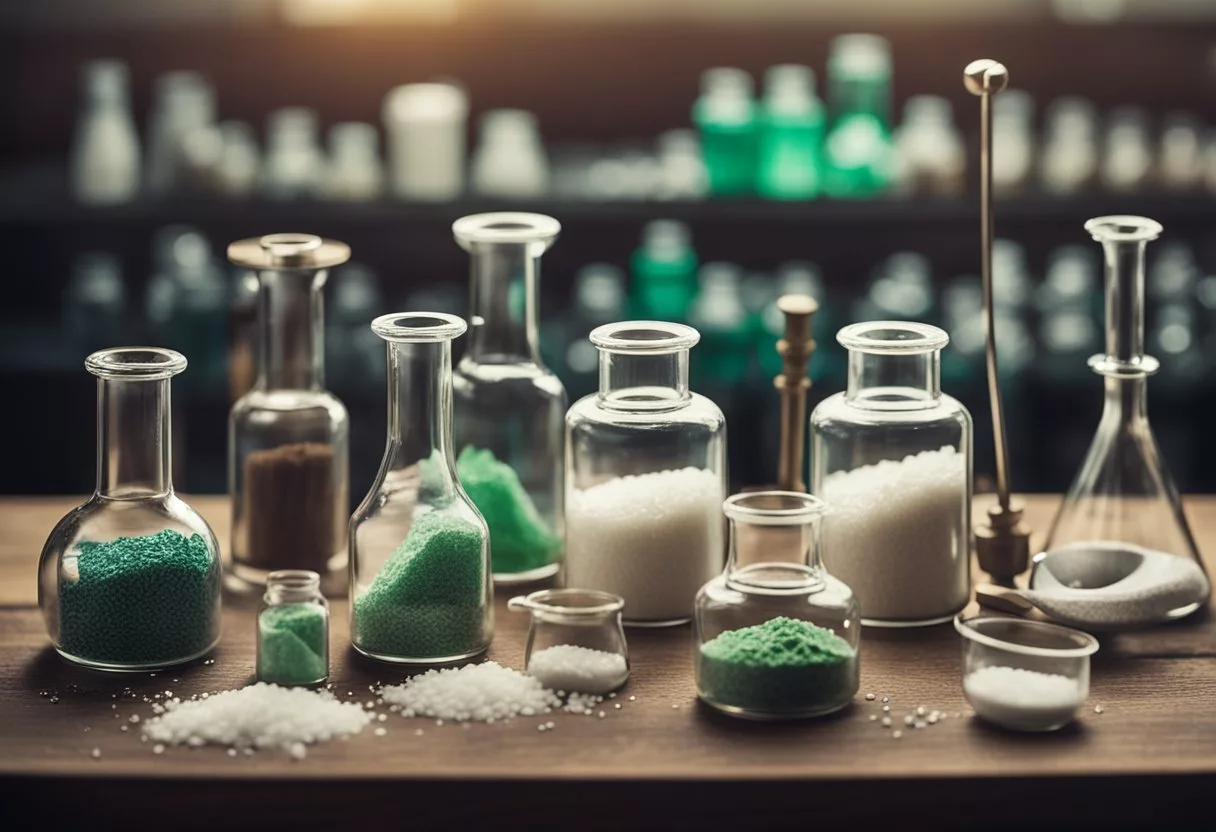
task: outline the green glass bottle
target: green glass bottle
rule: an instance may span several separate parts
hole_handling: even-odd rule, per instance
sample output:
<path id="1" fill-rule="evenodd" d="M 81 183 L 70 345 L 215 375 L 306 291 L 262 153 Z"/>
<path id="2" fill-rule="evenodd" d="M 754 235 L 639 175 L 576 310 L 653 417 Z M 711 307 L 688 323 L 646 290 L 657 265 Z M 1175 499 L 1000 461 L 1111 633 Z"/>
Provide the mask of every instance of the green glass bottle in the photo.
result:
<path id="1" fill-rule="evenodd" d="M 810 199 L 818 195 L 823 184 L 820 157 L 825 118 L 822 104 L 815 94 L 815 74 L 809 67 L 793 64 L 771 66 L 765 75 L 765 94 L 759 144 L 759 160 L 756 186 L 759 194 L 768 198 L 789 200 Z"/>
<path id="2" fill-rule="evenodd" d="M 878 35 L 841 35 L 833 40 L 828 61 L 829 102 L 832 113 L 832 122 L 824 146 L 824 190 L 831 196 L 843 198 L 868 197 L 884 191 L 891 180 L 893 161 L 890 109 L 892 66 L 889 43 Z"/>
<path id="3" fill-rule="evenodd" d="M 696 294 L 695 277 L 698 263 L 687 226 L 677 221 L 669 220 L 655 220 L 644 226 L 641 245 L 632 258 L 633 287 L 630 301 L 634 317 L 645 320 L 653 320 L 682 323 L 687 319 L 689 308 Z"/>
<path id="4" fill-rule="evenodd" d="M 758 125 L 757 109 L 753 99 L 754 85 L 751 76 L 739 69 L 724 67 L 707 69 L 701 76 L 702 91 L 693 108 L 692 118 L 700 133 L 702 152 L 712 195 L 741 195 L 753 192 L 756 178 Z"/>
<path id="5" fill-rule="evenodd" d="M 689 322 L 701 335 L 700 345 L 692 357 L 691 378 L 694 388 L 708 391 L 733 390 L 745 380 L 751 360 L 749 318 L 741 293 L 742 269 L 733 263 L 711 262 L 701 267 L 699 275 L 699 291 L 690 311 Z"/>

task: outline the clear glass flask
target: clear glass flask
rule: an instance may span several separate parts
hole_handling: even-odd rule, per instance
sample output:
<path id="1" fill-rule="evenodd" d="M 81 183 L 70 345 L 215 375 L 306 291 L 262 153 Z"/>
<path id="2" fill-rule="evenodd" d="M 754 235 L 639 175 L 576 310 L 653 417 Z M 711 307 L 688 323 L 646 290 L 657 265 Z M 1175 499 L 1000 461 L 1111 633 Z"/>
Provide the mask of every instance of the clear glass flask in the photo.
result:
<path id="1" fill-rule="evenodd" d="M 696 598 L 694 663 L 698 695 L 708 705 L 732 715 L 758 720 L 817 716 L 846 707 L 858 691 L 860 626 L 858 605 L 849 587 L 826 572 L 819 558 L 821 521 L 827 505 L 816 497 L 786 490 L 737 494 L 727 499 L 722 508 L 731 525 L 730 552 L 725 571 L 702 587 Z"/>
<path id="2" fill-rule="evenodd" d="M 513 611 L 526 611 L 532 613 L 525 653 L 525 666 L 528 673 L 552 690 L 603 695 L 620 687 L 628 680 L 629 670 L 627 644 L 622 625 L 623 599 L 610 593 L 577 589 L 546 589 L 510 599 L 507 607 Z"/>
<path id="3" fill-rule="evenodd" d="M 961 403 L 940 391 L 940 353 L 950 340 L 944 331 L 928 324 L 894 321 L 877 321 L 846 326 L 836 338 L 848 351 L 847 389 L 820 402 L 811 415 L 811 491 L 831 506 L 824 522 L 823 560 L 828 570 L 853 588 L 860 605 L 863 625 L 887 627 L 923 626 L 950 620 L 970 600 L 970 508 L 972 488 L 972 419 Z"/>
<path id="4" fill-rule="evenodd" d="M 1104 379 L 1104 411 L 1087 455 L 1054 520 L 1045 543 L 1045 552 L 1081 548 L 1112 564 L 1126 561 L 1126 550 L 1181 557 L 1199 568 L 1184 567 L 1181 576 L 1193 587 L 1192 600 L 1170 611 L 1164 618 L 1178 618 L 1197 610 L 1210 595 L 1210 583 L 1181 505 L 1179 495 L 1148 420 L 1146 400 L 1147 378 L 1159 368 L 1157 359 L 1144 353 L 1145 252 L 1147 243 L 1158 238 L 1163 227 L 1151 219 L 1134 216 L 1105 216 L 1089 220 L 1084 227 L 1103 248 L 1106 276 L 1106 321 L 1105 352 L 1092 357 L 1088 365 Z M 1036 558 L 1036 572 L 1044 554 Z"/>
<path id="5" fill-rule="evenodd" d="M 471 658 L 485 651 L 492 637 L 493 615 L 488 526 L 460 484 L 452 442 L 452 387 L 451 342 L 467 330 L 463 319 L 442 313 L 419 312 L 384 315 L 372 322 L 372 330 L 387 342 L 388 428 L 385 455 L 374 483 L 350 521 L 351 581 L 351 640 L 357 651 L 382 661 L 418 664 L 439 664 Z"/>
<path id="6" fill-rule="evenodd" d="M 229 478 L 233 509 L 230 573 L 244 585 L 263 585 L 268 571 L 308 568 L 321 574 L 326 593 L 341 593 L 347 564 L 346 525 L 348 514 L 348 415 L 345 406 L 324 387 L 324 336 L 323 289 L 329 269 L 349 260 L 350 250 L 345 244 L 306 234 L 277 234 L 231 243 L 227 255 L 234 264 L 257 272 L 259 284 L 258 317 L 259 340 L 257 381 L 232 407 L 229 424 Z"/>
<path id="7" fill-rule="evenodd" d="M 186 369 L 186 358 L 173 351 L 154 347 L 111 348 L 90 355 L 84 365 L 97 379 L 97 486 L 91 498 L 61 519 L 50 534 L 42 552 L 39 567 L 39 602 L 54 648 L 69 661 L 99 669 L 125 671 L 152 670 L 193 660 L 214 648 L 220 637 L 221 572 L 218 543 L 205 520 L 174 493 L 171 476 L 170 379 Z"/>
<path id="8" fill-rule="evenodd" d="M 329 606 L 320 589 L 320 574 L 309 570 L 280 570 L 269 574 L 258 617 L 257 638 L 257 675 L 259 681 L 286 686 L 321 684 L 328 678 L 328 664 Z"/>
<path id="9" fill-rule="evenodd" d="M 600 326 L 589 337 L 600 352 L 600 390 L 574 403 L 566 417 L 566 581 L 569 586 L 608 592 L 624 598 L 624 623 L 635 626 L 668 626 L 689 621 L 698 588 L 720 571 L 724 560 L 723 523 L 720 506 L 726 490 L 726 422 L 718 405 L 688 389 L 689 353 L 700 337 L 694 328 L 657 321 L 630 321 Z"/>
<path id="10" fill-rule="evenodd" d="M 452 226 L 456 240 L 471 256 L 471 327 L 466 351 L 454 373 L 454 446 L 458 449 L 457 468 L 462 485 L 490 527 L 493 574 L 497 582 L 512 583 L 544 578 L 558 571 L 562 551 L 564 414 L 567 406 L 566 392 L 557 376 L 544 365 L 539 349 L 538 316 L 540 258 L 560 233 L 560 224 L 550 216 L 522 213 L 492 213 L 463 217 Z"/>

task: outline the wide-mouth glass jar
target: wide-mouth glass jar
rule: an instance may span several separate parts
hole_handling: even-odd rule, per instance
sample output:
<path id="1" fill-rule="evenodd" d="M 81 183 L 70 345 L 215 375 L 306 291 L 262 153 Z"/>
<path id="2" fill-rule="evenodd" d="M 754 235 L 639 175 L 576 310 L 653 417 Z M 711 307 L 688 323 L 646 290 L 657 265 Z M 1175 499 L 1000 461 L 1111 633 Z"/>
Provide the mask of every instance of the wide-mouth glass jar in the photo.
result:
<path id="1" fill-rule="evenodd" d="M 259 681 L 282 685 L 312 685 L 324 682 L 328 677 L 329 606 L 320 588 L 320 574 L 307 570 L 279 570 L 269 574 L 258 617 L 257 636 L 257 674 Z"/>
<path id="2" fill-rule="evenodd" d="M 945 331 L 923 323 L 877 321 L 850 325 L 839 331 L 838 340 L 848 351 L 847 389 L 820 402 L 811 415 L 811 492 L 825 500 L 831 508 L 824 521 L 823 560 L 826 567 L 856 592 L 865 625 L 889 627 L 921 626 L 949 621 L 970 599 L 970 510 L 972 487 L 972 419 L 962 404 L 940 390 L 940 352 L 949 342 Z"/>
<path id="3" fill-rule="evenodd" d="M 725 492 L 726 421 L 720 409 L 710 400 L 688 389 L 689 352 L 699 339 L 696 329 L 683 325 L 653 321 L 634 321 L 598 326 L 589 337 L 599 351 L 600 391 L 573 404 L 566 417 L 566 584 L 611 593 L 623 598 L 625 625 L 662 626 L 688 622 L 698 588 L 721 569 L 724 557 L 724 527 L 720 508 Z"/>
<path id="4" fill-rule="evenodd" d="M 577 692 L 602 695 L 621 687 L 628 679 L 629 669 L 627 645 L 622 625 L 621 611 L 625 603 L 620 597 L 604 592 L 568 588 L 542 590 L 513 598 L 508 603 L 509 610 L 530 612 L 532 617 L 525 653 L 525 670 L 548 688 L 566 692 Z"/>
<path id="5" fill-rule="evenodd" d="M 818 498 L 797 492 L 771 491 L 736 494 L 726 500 L 722 508 L 731 525 L 730 553 L 726 570 L 702 587 L 696 602 L 694 661 L 698 695 L 708 705 L 729 714 L 752 719 L 785 719 L 822 715 L 848 706 L 859 686 L 859 608 L 849 587 L 826 572 L 819 559 L 820 528 L 826 505 Z"/>

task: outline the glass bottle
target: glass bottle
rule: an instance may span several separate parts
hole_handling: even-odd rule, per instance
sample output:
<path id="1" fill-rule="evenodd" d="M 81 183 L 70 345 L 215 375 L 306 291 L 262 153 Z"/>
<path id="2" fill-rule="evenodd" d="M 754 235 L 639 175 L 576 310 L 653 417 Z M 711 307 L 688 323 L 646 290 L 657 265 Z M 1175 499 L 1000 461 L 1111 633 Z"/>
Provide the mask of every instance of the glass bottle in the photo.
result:
<path id="1" fill-rule="evenodd" d="M 320 574 L 309 570 L 281 570 L 269 573 L 258 616 L 257 639 L 257 678 L 262 682 L 287 686 L 321 684 L 328 678 L 329 653 L 328 646 L 329 624 L 329 606 L 320 589 Z"/>
<path id="2" fill-rule="evenodd" d="M 692 117 L 700 133 L 702 154 L 708 176 L 710 192 L 715 195 L 740 195 L 754 191 L 756 178 L 758 121 L 753 97 L 754 85 L 752 77 L 743 70 L 729 67 L 716 67 L 706 70 L 701 77 L 701 94 L 694 103 Z"/>
<path id="3" fill-rule="evenodd" d="M 73 141 L 71 178 L 74 195 L 83 203 L 105 205 L 125 203 L 136 197 L 140 182 L 140 150 L 138 137 L 130 110 L 127 65 L 117 61 L 105 60 L 85 63 L 83 78 L 85 99 Z"/>
<path id="4" fill-rule="evenodd" d="M 723 524 L 719 507 L 726 491 L 726 424 L 722 411 L 710 400 L 688 389 L 689 353 L 700 337 L 690 326 L 653 321 L 631 321 L 596 327 L 589 338 L 600 351 L 600 391 L 575 402 L 566 416 L 566 579 L 568 586 L 609 592 L 624 598 L 624 623 L 635 626 L 667 626 L 689 621 L 697 589 L 721 569 L 724 558 Z"/>
<path id="5" fill-rule="evenodd" d="M 557 572 L 561 558 L 563 505 L 563 420 L 567 404 L 566 393 L 558 377 L 544 365 L 539 349 L 538 320 L 540 258 L 560 233 L 560 223 L 547 216 L 523 213 L 493 213 L 465 216 L 453 225 L 454 238 L 470 254 L 472 323 L 467 349 L 454 374 L 454 447 L 458 449 L 457 468 L 462 485 L 490 527 L 494 580 L 511 584 L 546 577 Z"/>
<path id="6" fill-rule="evenodd" d="M 847 389 L 820 402 L 811 415 L 811 491 L 832 507 L 824 522 L 823 561 L 828 570 L 849 585 L 857 596 L 865 625 L 883 627 L 923 626 L 948 620 L 968 603 L 970 591 L 970 510 L 972 487 L 972 418 L 964 406 L 940 390 L 940 353 L 950 340 L 943 330 L 920 322 L 876 321 L 845 326 L 836 338 L 848 351 Z"/>
<path id="7" fill-rule="evenodd" d="M 765 75 L 765 96 L 763 106 L 763 125 L 760 132 L 757 189 L 762 196 L 775 199 L 811 199 L 819 193 L 822 183 L 820 152 L 824 129 L 824 108 L 815 93 L 815 74 L 810 67 L 793 64 L 771 66 Z"/>
<path id="8" fill-rule="evenodd" d="M 1197 610 L 1210 594 L 1210 583 L 1182 508 L 1178 492 L 1147 417 L 1146 394 L 1147 377 L 1160 368 L 1157 359 L 1144 353 L 1145 252 L 1147 243 L 1158 238 L 1163 227 L 1151 219 L 1134 216 L 1104 216 L 1087 221 L 1085 228 L 1103 247 L 1106 275 L 1106 319 L 1105 353 L 1092 356 L 1088 366 L 1104 378 L 1104 410 L 1090 448 L 1051 526 L 1043 549 L 1048 552 L 1065 548 L 1083 548 L 1113 564 L 1123 560 L 1126 549 L 1181 557 L 1196 565 L 1194 601 L 1171 610 L 1166 618 L 1178 618 Z"/>
<path id="9" fill-rule="evenodd" d="M 890 180 L 892 170 L 892 139 L 890 125 L 890 108 L 892 65 L 889 42 L 876 35 L 852 34 L 839 36 L 833 40 L 828 61 L 829 103 L 832 121 L 824 146 L 824 188 L 829 195 L 840 197 L 866 197 L 882 191 Z"/>
<path id="10" fill-rule="evenodd" d="M 821 522 L 827 507 L 821 499 L 797 492 L 769 491 L 737 494 L 724 501 L 723 510 L 731 525 L 730 552 L 725 571 L 702 587 L 696 598 L 694 663 L 698 696 L 709 705 L 732 715 L 756 719 L 779 719 L 823 715 L 847 706 L 859 688 L 859 607 L 849 587 L 826 572 L 819 556 Z"/>
<path id="11" fill-rule="evenodd" d="M 659 219 L 647 223 L 643 230 L 641 246 L 634 252 L 631 261 L 633 281 L 630 302 L 635 314 L 642 318 L 679 321 L 684 319 L 696 295 L 696 275 L 698 262 L 688 226 L 680 221 Z"/>
<path id="12" fill-rule="evenodd" d="M 227 255 L 234 264 L 257 271 L 259 283 L 259 339 L 258 374 L 255 386 L 232 406 L 229 424 L 229 478 L 233 509 L 230 573 L 244 585 L 263 585 L 268 572 L 283 569 L 309 568 L 321 574 L 327 593 L 341 592 L 347 560 L 346 521 L 348 514 L 348 415 L 343 403 L 324 388 L 324 331 L 322 290 L 330 269 L 349 260 L 350 250 L 345 244 L 305 234 L 277 234 L 231 243 Z"/>
<path id="13" fill-rule="evenodd" d="M 546 687 L 555 690 L 603 695 L 619 688 L 627 681 L 629 674 L 627 644 L 621 621 L 622 599 L 609 593 L 577 589 L 546 589 L 509 599 L 509 610 L 531 612 L 531 619 L 524 659 L 526 670 Z"/>
<path id="14" fill-rule="evenodd" d="M 467 330 L 463 319 L 442 313 L 394 313 L 376 318 L 371 329 L 387 343 L 388 428 L 385 455 L 374 483 L 350 521 L 351 579 L 351 638 L 356 651 L 383 661 L 417 664 L 441 664 L 470 658 L 487 650 L 493 630 L 492 586 L 488 526 L 458 481 L 452 442 L 452 396 L 451 342 Z"/>
<path id="15" fill-rule="evenodd" d="M 170 379 L 186 369 L 186 358 L 172 350 L 144 347 L 123 347 L 92 353 L 84 365 L 97 379 L 97 486 L 91 498 L 61 519 L 49 535 L 39 562 L 39 603 L 55 650 L 72 662 L 104 670 L 151 670 L 190 661 L 210 651 L 220 639 L 220 549 L 207 522 L 175 494 L 171 480 Z"/>

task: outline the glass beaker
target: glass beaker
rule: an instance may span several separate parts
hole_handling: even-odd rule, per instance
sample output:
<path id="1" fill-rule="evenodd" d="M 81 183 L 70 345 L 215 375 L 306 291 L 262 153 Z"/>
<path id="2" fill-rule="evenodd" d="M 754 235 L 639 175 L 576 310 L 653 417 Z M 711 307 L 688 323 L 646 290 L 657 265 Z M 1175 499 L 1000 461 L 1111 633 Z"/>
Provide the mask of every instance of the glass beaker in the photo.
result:
<path id="1" fill-rule="evenodd" d="M 258 617 L 257 648 L 257 676 L 259 681 L 286 686 L 318 685 L 328 678 L 328 664 L 329 606 L 320 589 L 320 575 L 310 570 L 281 570 L 269 573 Z"/>
<path id="2" fill-rule="evenodd" d="M 1157 239 L 1163 227 L 1151 219 L 1134 216 L 1106 216 L 1089 220 L 1084 227 L 1103 248 L 1106 276 L 1106 324 L 1105 353 L 1092 356 L 1088 365 L 1104 379 L 1104 407 L 1098 428 L 1085 459 L 1061 505 L 1045 541 L 1045 552 L 1068 547 L 1083 548 L 1095 554 L 1107 553 L 1111 562 L 1125 558 L 1127 549 L 1137 547 L 1190 560 L 1198 569 L 1188 581 L 1194 588 L 1192 602 L 1181 605 L 1164 616 L 1172 620 L 1197 610 L 1210 594 L 1210 583 L 1182 508 L 1177 489 L 1159 449 L 1147 415 L 1146 396 L 1147 377 L 1159 368 L 1158 360 L 1144 353 L 1145 250 L 1148 242 Z M 1045 555 L 1035 558 L 1037 570 Z"/>
<path id="3" fill-rule="evenodd" d="M 826 568 L 852 588 L 861 607 L 863 625 L 887 627 L 921 626 L 948 621 L 968 603 L 970 592 L 970 510 L 972 486 L 972 419 L 961 403 L 940 391 L 940 352 L 950 340 L 942 329 L 921 323 L 878 321 L 846 326 L 836 338 L 848 351 L 847 389 L 820 402 L 811 415 L 811 490 L 831 507 L 824 521 L 823 558 Z"/>
<path id="4" fill-rule="evenodd" d="M 698 696 L 714 708 L 736 716 L 757 719 L 778 719 L 815 716 L 833 712 L 847 706 L 859 688 L 859 607 L 850 588 L 823 569 L 819 554 L 821 522 L 826 506 L 820 498 L 783 490 L 737 494 L 727 499 L 722 509 L 731 524 L 730 553 L 725 571 L 702 587 L 696 599 L 694 663 Z"/>
<path id="5" fill-rule="evenodd" d="M 591 331 L 590 340 L 599 350 L 600 391 L 575 402 L 566 417 L 566 582 L 571 586 L 609 592 L 624 598 L 624 623 L 635 626 L 668 626 L 690 620 L 697 589 L 721 569 L 724 558 L 723 524 L 720 507 L 725 491 L 726 420 L 716 404 L 688 389 L 689 353 L 700 337 L 693 327 L 651 320 L 608 324 Z"/>
<path id="6" fill-rule="evenodd" d="M 507 607 L 514 611 L 529 611 L 532 616 L 525 653 L 525 670 L 551 690 L 602 695 L 621 687 L 629 677 L 628 655 L 621 614 L 624 602 L 620 597 L 604 592 L 576 589 L 546 589 L 510 599 Z"/>
<path id="7" fill-rule="evenodd" d="M 177 352 L 157 347 L 112 348 L 91 354 L 84 365 L 97 379 L 97 486 L 91 498 L 62 518 L 51 532 L 41 554 L 39 566 L 39 603 L 55 650 L 72 662 L 104 670 L 150 670 L 190 661 L 213 649 L 221 634 L 219 545 L 205 520 L 175 494 L 171 480 L 170 379 L 187 368 L 186 359 Z"/>
<path id="8" fill-rule="evenodd" d="M 564 418 L 567 402 L 563 385 L 541 360 L 537 327 L 540 259 L 560 232 L 559 222 L 547 216 L 524 213 L 494 213 L 465 216 L 453 225 L 454 238 L 471 256 L 471 326 L 467 348 L 454 373 L 454 446 L 458 451 L 457 468 L 461 483 L 489 526 L 492 566 L 495 580 L 505 584 L 544 578 L 558 571 L 562 548 Z"/>
<path id="9" fill-rule="evenodd" d="M 306 568 L 321 574 L 325 592 L 340 593 L 347 563 L 346 522 L 348 515 L 348 414 L 343 404 L 324 387 L 324 347 L 323 290 L 329 269 L 349 260 L 350 250 L 345 244 L 306 234 L 277 234 L 231 243 L 227 255 L 234 264 L 257 271 L 259 286 L 258 315 L 259 340 L 258 373 L 254 387 L 232 406 L 229 423 L 229 478 L 233 509 L 230 573 L 245 585 L 262 585 L 271 570 Z"/>
<path id="10" fill-rule="evenodd" d="M 485 651 L 491 641 L 493 618 L 488 526 L 458 482 L 452 444 L 452 387 L 451 342 L 466 331 L 465 321 L 449 314 L 420 312 L 383 315 L 372 322 L 372 330 L 387 343 L 388 430 L 384 459 L 372 487 L 350 521 L 351 578 L 350 582 L 351 636 L 355 650 L 377 659 L 399 663 L 441 664 L 473 657 Z"/>

